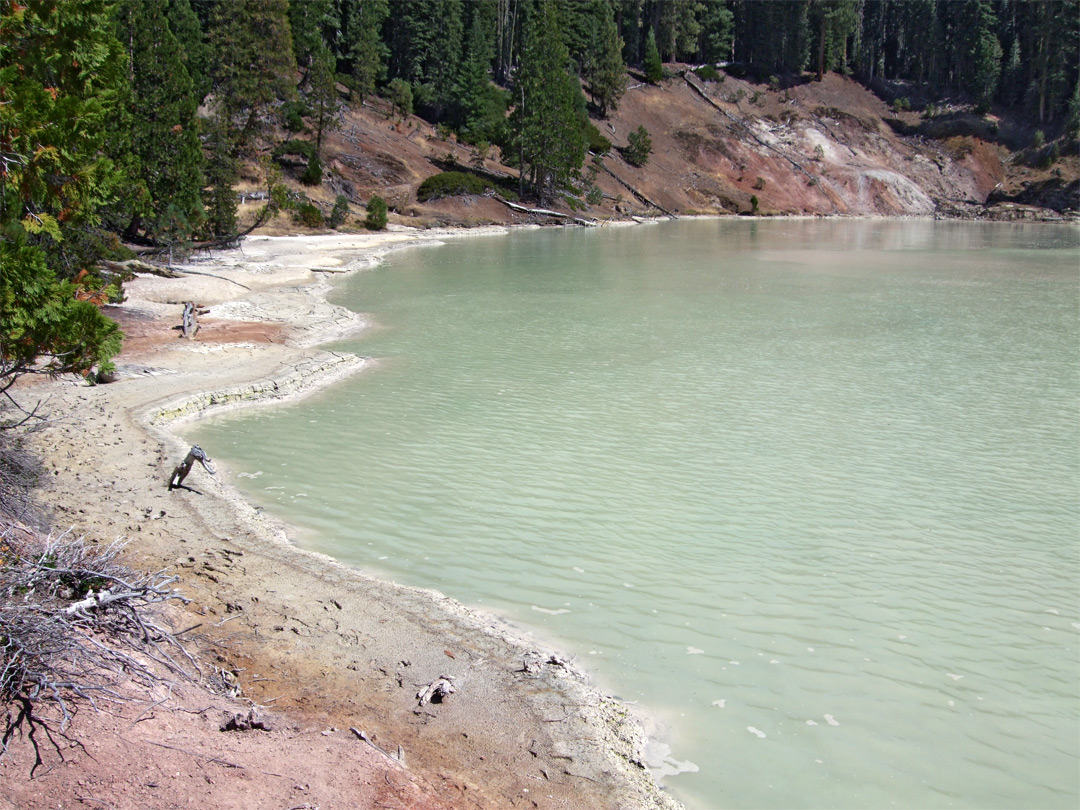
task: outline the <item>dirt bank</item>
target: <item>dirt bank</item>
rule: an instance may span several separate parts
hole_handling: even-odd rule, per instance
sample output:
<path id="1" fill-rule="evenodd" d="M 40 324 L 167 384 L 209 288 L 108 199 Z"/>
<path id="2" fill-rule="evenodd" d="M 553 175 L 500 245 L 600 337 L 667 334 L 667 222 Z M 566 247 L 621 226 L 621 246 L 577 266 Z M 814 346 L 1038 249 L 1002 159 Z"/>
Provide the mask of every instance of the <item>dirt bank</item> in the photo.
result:
<path id="1" fill-rule="evenodd" d="M 110 310 L 129 336 L 114 383 L 92 387 L 71 380 L 48 383 L 27 394 L 48 394 L 51 412 L 65 416 L 34 437 L 48 473 L 42 499 L 57 526 L 106 541 L 125 535 L 133 561 L 145 568 L 175 570 L 191 603 L 178 619 L 197 648 L 206 683 L 239 687 L 241 705 L 190 684 L 179 684 L 161 705 L 132 705 L 110 714 L 80 711 L 73 734 L 86 744 L 63 748 L 64 762 L 50 753 L 49 767 L 27 782 L 29 749 L 19 743 L 0 762 L 3 796 L 9 806 L 212 807 L 604 808 L 672 808 L 678 805 L 656 786 L 641 760 L 644 735 L 626 706 L 597 692 L 570 663 L 438 594 L 385 583 L 289 545 L 287 529 L 264 517 L 198 467 L 182 489 L 168 490 L 169 473 L 188 449 L 168 428 L 212 409 L 296 397 L 365 367 L 365 359 L 319 350 L 317 344 L 363 327 L 362 319 L 325 302 L 329 275 L 366 266 L 384 251 L 421 240 L 455 238 L 453 233 L 396 229 L 387 233 L 293 238 L 255 237 L 238 250 L 203 258 L 178 280 L 141 276 L 127 286 L 128 301 Z M 222 711 L 245 711 L 257 705 L 271 730 L 221 732 Z M 183 340 L 176 329 L 185 300 L 207 307 L 197 341 Z M 457 688 L 446 701 L 421 705 L 416 693 L 444 676 Z"/>

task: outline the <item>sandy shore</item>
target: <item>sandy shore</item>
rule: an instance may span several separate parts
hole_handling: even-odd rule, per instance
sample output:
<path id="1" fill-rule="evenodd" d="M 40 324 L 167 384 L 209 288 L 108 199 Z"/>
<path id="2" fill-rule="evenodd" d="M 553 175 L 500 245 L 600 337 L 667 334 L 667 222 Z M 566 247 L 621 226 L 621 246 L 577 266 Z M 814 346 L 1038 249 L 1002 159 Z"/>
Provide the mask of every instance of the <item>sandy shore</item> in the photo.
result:
<path id="1" fill-rule="evenodd" d="M 233 735 L 237 748 L 214 757 L 281 763 L 265 779 L 237 782 L 228 769 L 194 759 L 177 767 L 170 804 L 159 780 L 149 789 L 131 765 L 128 788 L 110 793 L 112 807 L 146 806 L 148 794 L 163 808 L 198 797 L 204 806 L 542 808 L 677 808 L 641 763 L 644 735 L 626 706 L 599 693 L 572 665 L 501 624 L 436 593 L 385 583 L 289 544 L 289 529 L 266 518 L 216 478 L 195 467 L 184 489 L 168 490 L 166 481 L 188 448 L 170 429 L 211 410 L 294 398 L 366 368 L 366 359 L 318 349 L 318 345 L 365 327 L 362 318 L 326 302 L 335 274 L 369 267 L 389 250 L 461 234 L 400 229 L 378 234 L 249 238 L 241 248 L 194 260 L 179 280 L 142 275 L 126 286 L 128 301 L 110 309 L 128 336 L 114 383 L 92 387 L 70 380 L 40 386 L 54 415 L 70 414 L 34 437 L 50 475 L 43 499 L 56 525 L 105 540 L 127 536 L 130 553 L 141 566 L 178 572 L 205 669 L 237 681 L 243 697 L 275 716 L 276 733 Z M 176 330 L 185 300 L 206 308 L 198 340 L 183 340 Z M 458 690 L 443 703 L 418 706 L 417 692 L 440 677 L 450 677 Z M 194 724 L 171 729 L 188 742 L 168 749 L 194 749 L 202 732 L 220 749 L 222 732 Z M 82 781 L 55 782 L 49 806 L 88 790 Z M 385 803 L 360 790 L 381 780 L 402 790 Z M 374 744 L 360 742 L 350 728 L 364 731 Z M 0 776 L 8 785 L 14 774 L 7 766 Z M 327 767 L 341 756 L 351 767 Z"/>

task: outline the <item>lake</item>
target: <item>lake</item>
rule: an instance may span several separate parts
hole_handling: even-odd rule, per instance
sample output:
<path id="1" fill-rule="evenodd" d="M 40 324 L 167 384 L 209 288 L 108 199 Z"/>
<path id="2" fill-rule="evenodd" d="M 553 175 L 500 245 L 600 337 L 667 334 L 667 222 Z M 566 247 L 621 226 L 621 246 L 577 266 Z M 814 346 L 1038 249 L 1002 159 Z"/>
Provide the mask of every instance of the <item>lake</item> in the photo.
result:
<path id="1" fill-rule="evenodd" d="M 658 723 L 652 761 L 666 786 L 690 808 L 1076 808 L 1080 799 L 1080 234 L 1075 226 L 946 222 L 724 219 L 679 221 L 638 227 L 525 231 L 403 251 L 343 282 L 334 300 L 369 316 L 376 326 L 339 347 L 377 358 L 378 367 L 292 406 L 220 415 L 184 431 L 224 465 L 227 481 L 296 529 L 297 543 L 386 578 L 437 590 L 506 617 L 575 657 L 596 682 Z"/>

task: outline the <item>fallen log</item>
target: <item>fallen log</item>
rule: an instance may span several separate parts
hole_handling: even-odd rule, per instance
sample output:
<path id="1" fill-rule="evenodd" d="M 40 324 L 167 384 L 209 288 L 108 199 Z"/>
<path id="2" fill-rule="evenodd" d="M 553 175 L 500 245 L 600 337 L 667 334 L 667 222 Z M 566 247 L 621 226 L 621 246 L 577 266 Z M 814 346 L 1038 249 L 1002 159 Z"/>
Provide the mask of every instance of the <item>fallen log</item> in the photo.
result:
<path id="1" fill-rule="evenodd" d="M 502 202 L 512 209 L 517 211 L 534 215 L 539 215 L 567 219 L 582 225 L 592 227 L 597 225 L 596 221 L 583 219 L 559 212 L 548 209 L 534 208 L 530 208 L 513 203 L 505 199 L 498 195 L 493 195 L 494 198 Z"/>
<path id="2" fill-rule="evenodd" d="M 102 259 L 97 263 L 102 267 L 115 273 L 137 272 L 151 274 L 167 278 L 182 278 L 182 272 L 173 266 L 152 264 L 138 259 L 133 259 L 122 261 L 115 261 Z"/>

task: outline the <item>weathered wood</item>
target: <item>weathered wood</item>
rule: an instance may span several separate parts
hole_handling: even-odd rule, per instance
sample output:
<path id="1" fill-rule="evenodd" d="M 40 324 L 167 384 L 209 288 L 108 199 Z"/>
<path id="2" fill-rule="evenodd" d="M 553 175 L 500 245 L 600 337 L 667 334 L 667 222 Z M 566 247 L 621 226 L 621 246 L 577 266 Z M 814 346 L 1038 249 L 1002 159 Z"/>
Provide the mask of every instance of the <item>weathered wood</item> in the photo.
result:
<path id="1" fill-rule="evenodd" d="M 430 703 L 440 703 L 456 691 L 452 677 L 443 675 L 433 681 L 416 694 L 419 706 L 424 706 Z"/>
<path id="2" fill-rule="evenodd" d="M 582 225 L 592 227 L 597 225 L 596 221 L 592 220 L 587 220 L 547 209 L 535 208 L 530 208 L 513 203 L 505 199 L 498 195 L 493 195 L 494 198 L 502 202 L 512 209 L 517 211 L 534 215 L 539 215 L 567 219 Z"/>
<path id="3" fill-rule="evenodd" d="M 198 314 L 194 302 L 187 302 L 184 307 L 182 316 L 181 331 L 184 338 L 191 339 L 195 339 L 200 327 L 197 316 Z"/>
<path id="4" fill-rule="evenodd" d="M 210 466 L 211 460 L 199 446 L 196 445 L 191 448 L 183 461 L 174 469 L 170 478 L 169 487 L 170 490 L 181 486 L 183 481 L 191 470 L 197 460 L 211 475 L 215 475 L 216 471 Z"/>
<path id="5" fill-rule="evenodd" d="M 131 272 L 137 272 L 156 275 L 167 278 L 182 278 L 182 273 L 170 266 L 152 264 L 136 259 L 121 261 L 102 260 L 98 262 L 101 267 L 116 273 Z"/>

